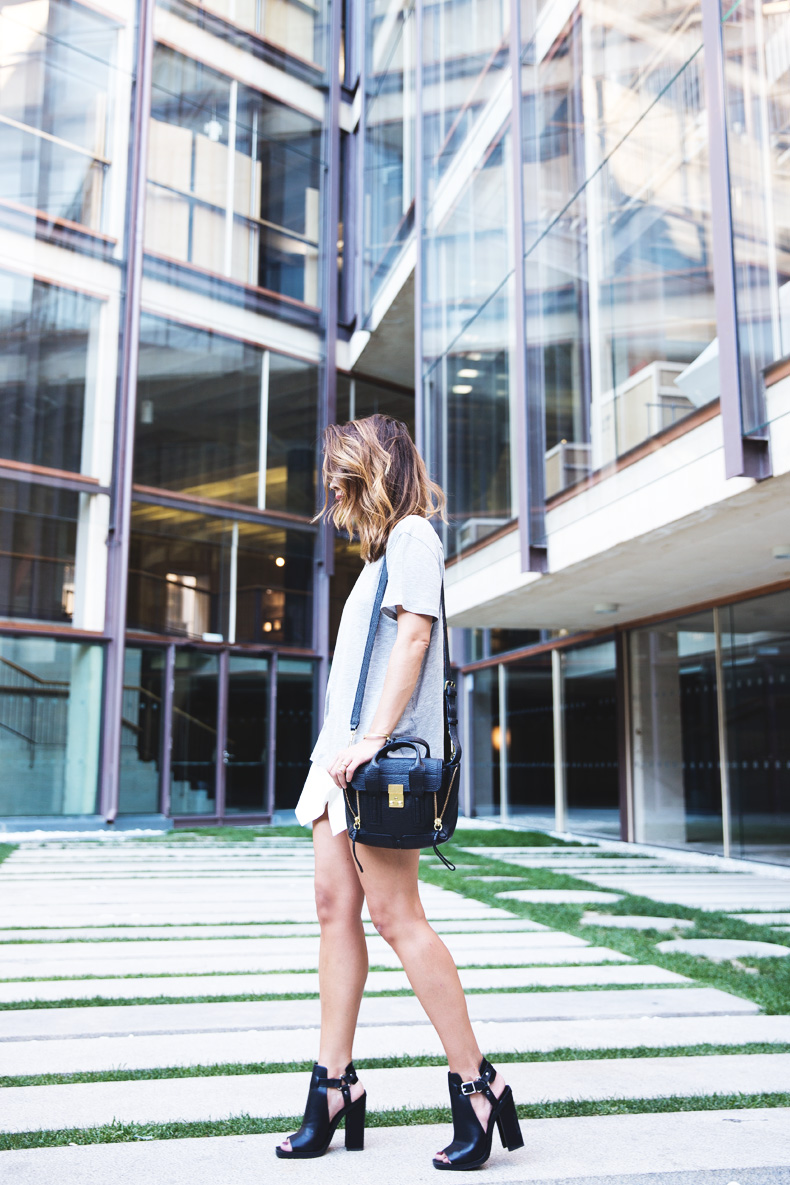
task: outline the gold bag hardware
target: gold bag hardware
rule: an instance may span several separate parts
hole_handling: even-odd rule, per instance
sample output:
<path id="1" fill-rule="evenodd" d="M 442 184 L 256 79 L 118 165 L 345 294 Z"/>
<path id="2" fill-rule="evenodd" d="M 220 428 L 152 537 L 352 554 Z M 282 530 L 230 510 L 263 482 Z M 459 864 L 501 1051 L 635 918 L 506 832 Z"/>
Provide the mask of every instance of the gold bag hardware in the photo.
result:
<path id="1" fill-rule="evenodd" d="M 389 784 L 388 787 L 389 808 L 394 809 L 404 809 L 403 784 Z"/>

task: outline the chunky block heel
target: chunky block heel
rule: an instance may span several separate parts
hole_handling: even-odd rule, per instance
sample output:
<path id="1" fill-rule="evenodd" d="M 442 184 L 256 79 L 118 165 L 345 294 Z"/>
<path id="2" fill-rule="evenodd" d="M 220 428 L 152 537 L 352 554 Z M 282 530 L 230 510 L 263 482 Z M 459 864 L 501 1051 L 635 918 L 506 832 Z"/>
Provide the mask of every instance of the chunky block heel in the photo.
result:
<path id="1" fill-rule="evenodd" d="M 523 1146 L 524 1142 L 521 1132 L 515 1104 L 510 1087 L 506 1086 L 498 1099 L 490 1087 L 496 1076 L 496 1069 L 484 1058 L 477 1079 L 463 1083 L 459 1075 L 450 1073 L 448 1077 L 454 1132 L 454 1138 L 451 1144 L 443 1150 L 448 1162 L 434 1158 L 433 1165 L 438 1170 L 462 1171 L 482 1167 L 490 1157 L 494 1128 L 497 1127 L 503 1146 L 510 1152 Z M 471 1096 L 481 1092 L 490 1103 L 492 1108 L 487 1125 L 483 1127 L 471 1103 Z"/>
<path id="2" fill-rule="evenodd" d="M 524 1142 L 511 1089 L 507 1085 L 500 1099 L 499 1115 L 496 1120 L 502 1145 L 507 1151 L 514 1151 L 524 1146 Z"/>
<path id="3" fill-rule="evenodd" d="M 352 1103 L 350 1107 L 346 1109 L 345 1118 L 345 1147 L 347 1151 L 359 1151 L 364 1150 L 364 1136 L 366 1113 L 366 1096 L 364 1093 L 359 1099 Z"/>
<path id="4" fill-rule="evenodd" d="M 303 1121 L 298 1132 L 290 1137 L 291 1149 L 286 1150 L 278 1146 L 275 1150 L 277 1158 L 290 1159 L 311 1159 L 324 1155 L 341 1120 L 345 1119 L 345 1146 L 348 1151 L 362 1150 L 364 1145 L 364 1132 L 366 1108 L 366 1093 L 362 1094 L 357 1100 L 351 1101 L 350 1087 L 359 1081 L 351 1062 L 339 1079 L 328 1079 L 326 1067 L 314 1064 Z M 327 1094 L 329 1088 L 341 1090 L 344 1105 L 330 1121 Z"/>

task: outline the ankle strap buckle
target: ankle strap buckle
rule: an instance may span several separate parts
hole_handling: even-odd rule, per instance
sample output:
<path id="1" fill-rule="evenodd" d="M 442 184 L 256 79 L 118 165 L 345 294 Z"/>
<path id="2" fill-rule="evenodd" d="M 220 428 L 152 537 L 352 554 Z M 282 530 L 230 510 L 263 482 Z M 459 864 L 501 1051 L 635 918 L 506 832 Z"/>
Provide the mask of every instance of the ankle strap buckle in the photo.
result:
<path id="1" fill-rule="evenodd" d="M 477 1081 L 468 1081 L 466 1082 L 462 1082 L 460 1089 L 462 1095 L 468 1096 L 479 1092 L 480 1088 L 478 1085 Z"/>

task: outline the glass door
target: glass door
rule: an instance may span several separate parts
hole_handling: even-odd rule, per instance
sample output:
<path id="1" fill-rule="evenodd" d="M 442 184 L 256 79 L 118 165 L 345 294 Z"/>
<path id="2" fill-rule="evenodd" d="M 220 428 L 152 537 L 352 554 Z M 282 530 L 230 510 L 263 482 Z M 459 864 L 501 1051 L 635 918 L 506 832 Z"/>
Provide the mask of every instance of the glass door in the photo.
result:
<path id="1" fill-rule="evenodd" d="M 569 830 L 620 838 L 620 824 L 617 730 L 616 654 L 614 640 L 600 644 L 566 651 L 562 656 L 562 680 L 565 747 L 564 758 Z"/>
<path id="2" fill-rule="evenodd" d="M 270 701 L 269 696 L 270 670 L 268 657 L 231 654 L 229 658 L 228 679 L 228 719 L 225 749 L 225 810 L 227 814 L 267 813 L 267 775 Z"/>
<path id="3" fill-rule="evenodd" d="M 167 654 L 164 648 L 129 647 L 125 650 L 120 762 L 119 814 L 151 814 L 160 811 L 160 787 L 162 756 L 162 722 L 163 718 L 165 671 Z"/>
<path id="4" fill-rule="evenodd" d="M 176 650 L 172 708 L 172 747 L 170 781 L 170 814 L 175 815 L 211 815 L 216 813 L 216 764 L 218 741 L 218 693 L 219 657 L 215 652 Z"/>

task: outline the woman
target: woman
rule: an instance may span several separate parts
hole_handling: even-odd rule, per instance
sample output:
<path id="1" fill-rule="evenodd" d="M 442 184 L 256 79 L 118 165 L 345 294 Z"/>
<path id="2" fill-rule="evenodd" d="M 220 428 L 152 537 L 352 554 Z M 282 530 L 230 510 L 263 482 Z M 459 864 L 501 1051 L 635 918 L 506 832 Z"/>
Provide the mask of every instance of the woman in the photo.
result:
<path id="1" fill-rule="evenodd" d="M 324 1155 L 340 1119 L 345 1119 L 346 1149 L 363 1148 L 366 1094 L 352 1064 L 352 1044 L 369 964 L 361 914 L 365 899 L 376 930 L 396 952 L 415 993 L 436 1030 L 448 1057 L 454 1140 L 432 1160 L 436 1169 L 457 1170 L 479 1167 L 488 1159 L 495 1125 L 509 1150 L 523 1144 L 510 1088 L 482 1055 L 472 1030 L 458 973 L 449 951 L 427 922 L 418 893 L 419 851 L 365 847 L 363 872 L 353 862 L 346 830 L 344 792 L 359 767 L 369 761 L 391 735 L 414 734 L 427 740 L 433 756 L 444 755 L 443 676 L 441 593 L 444 568 L 441 544 L 428 519 L 443 512 L 444 494 L 430 479 L 405 425 L 381 414 L 330 428 L 325 432 L 323 474 L 326 497 L 320 516 L 358 536 L 365 565 L 344 607 L 327 692 L 324 724 L 311 757 L 312 765 L 295 813 L 302 824 L 313 823 L 316 904 L 321 931 L 319 963 L 321 1026 L 319 1057 L 313 1071 L 302 1128 L 277 1148 L 277 1156 L 302 1159 Z M 388 579 L 368 675 L 358 737 L 349 744 L 349 722 L 382 561 L 386 553 Z"/>

